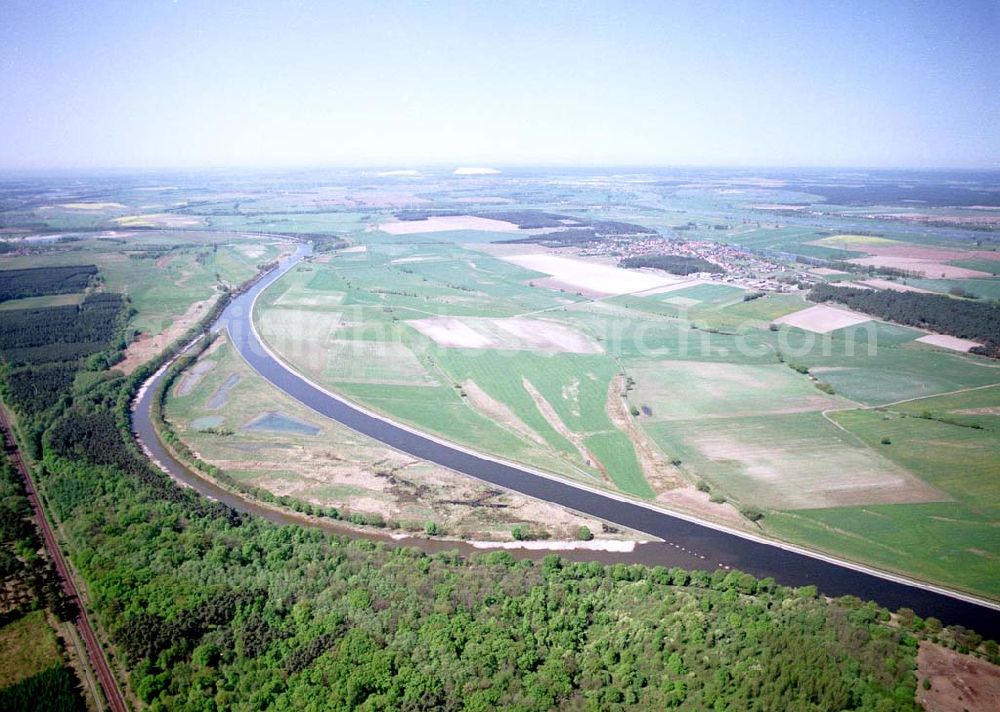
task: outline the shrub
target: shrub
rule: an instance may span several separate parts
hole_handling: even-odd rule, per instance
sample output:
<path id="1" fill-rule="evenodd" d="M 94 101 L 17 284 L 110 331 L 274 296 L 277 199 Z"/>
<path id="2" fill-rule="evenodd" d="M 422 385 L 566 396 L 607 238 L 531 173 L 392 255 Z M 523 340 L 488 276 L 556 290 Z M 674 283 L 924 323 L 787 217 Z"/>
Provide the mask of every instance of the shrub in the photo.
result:
<path id="1" fill-rule="evenodd" d="M 763 519 L 764 515 L 760 510 L 754 507 L 746 507 L 740 510 L 742 515 L 752 522 L 757 522 L 762 519 Z"/>

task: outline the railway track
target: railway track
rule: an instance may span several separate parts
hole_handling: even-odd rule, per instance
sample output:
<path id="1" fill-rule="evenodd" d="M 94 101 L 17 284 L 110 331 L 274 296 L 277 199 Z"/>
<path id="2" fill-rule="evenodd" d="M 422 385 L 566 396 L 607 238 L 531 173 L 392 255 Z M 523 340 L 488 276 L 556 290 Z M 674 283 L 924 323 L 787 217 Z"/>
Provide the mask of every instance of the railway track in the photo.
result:
<path id="1" fill-rule="evenodd" d="M 113 712 L 127 712 L 128 707 L 109 665 L 103 649 L 86 615 L 82 599 L 74 582 L 68 565 L 62 553 L 49 521 L 44 512 L 33 480 L 20 452 L 4 410 L 0 406 L 0 428 L 3 432 L 4 443 L 7 454 L 11 457 L 22 477 L 29 501 L 35 513 L 45 547 L 61 579 L 64 591 L 77 606 L 78 615 L 74 622 L 82 637 L 90 663 L 97 676 L 108 705 Z"/>

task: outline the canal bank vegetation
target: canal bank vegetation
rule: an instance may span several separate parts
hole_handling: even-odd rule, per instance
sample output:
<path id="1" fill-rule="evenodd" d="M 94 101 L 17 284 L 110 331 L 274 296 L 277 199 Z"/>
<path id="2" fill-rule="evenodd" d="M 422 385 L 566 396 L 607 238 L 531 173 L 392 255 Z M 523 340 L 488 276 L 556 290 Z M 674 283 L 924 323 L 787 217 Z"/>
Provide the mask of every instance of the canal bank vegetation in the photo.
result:
<path id="1" fill-rule="evenodd" d="M 112 371 L 77 382 L 69 395 L 37 417 L 41 432 L 36 471 L 76 569 L 86 584 L 93 613 L 112 642 L 115 664 L 128 671 L 129 693 L 152 709 L 297 709 L 328 707 L 545 710 L 590 708 L 839 709 L 914 710 L 918 622 L 854 598 L 826 600 L 812 588 L 791 589 L 735 571 L 703 572 L 619 564 L 571 563 L 551 555 L 540 562 L 520 561 L 503 551 L 463 559 L 449 552 L 430 556 L 411 548 L 391 548 L 295 526 L 276 526 L 180 489 L 142 456 L 129 431 L 129 406 L 139 387 L 172 353 L 126 376 Z M 989 654 L 989 644 L 966 636 L 965 648 Z M 961 631 L 941 628 L 941 640 Z"/>

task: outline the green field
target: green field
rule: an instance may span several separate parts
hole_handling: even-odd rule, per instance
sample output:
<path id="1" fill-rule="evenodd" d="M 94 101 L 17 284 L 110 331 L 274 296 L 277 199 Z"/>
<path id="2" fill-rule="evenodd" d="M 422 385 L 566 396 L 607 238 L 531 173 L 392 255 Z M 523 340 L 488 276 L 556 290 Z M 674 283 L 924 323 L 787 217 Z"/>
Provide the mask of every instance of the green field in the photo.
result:
<path id="1" fill-rule="evenodd" d="M 55 633 L 47 621 L 45 611 L 35 611 L 0 628 L 0 689 L 19 682 L 63 662 L 63 658 Z"/>
<path id="2" fill-rule="evenodd" d="M 884 422 L 884 415 L 854 408 L 920 398 L 943 410 L 930 396 L 999 383 L 1000 373 L 985 360 L 916 344 L 920 330 L 873 321 L 819 335 L 786 326 L 773 332 L 767 325 L 779 317 L 812 306 L 799 294 L 774 294 L 743 302 L 744 290 L 724 284 L 698 284 L 654 295 L 587 299 L 529 285 L 540 276 L 469 247 L 441 242 L 407 242 L 374 234 L 361 239 L 367 251 L 337 254 L 299 267 L 262 295 L 255 318 L 266 338 L 296 367 L 326 386 L 391 417 L 483 451 L 642 498 L 656 498 L 665 486 L 645 471 L 632 436 L 609 418 L 612 378 L 630 378 L 628 401 L 640 413 L 631 417 L 664 459 L 677 461 L 687 486 L 703 480 L 717 498 L 766 512 L 762 525 L 770 534 L 991 596 L 1000 594 L 984 575 L 985 563 L 1000 555 L 996 538 L 984 537 L 982 548 L 968 544 L 994 514 L 976 510 L 972 495 L 994 496 L 982 476 L 954 476 L 952 464 L 972 447 L 984 468 L 997 454 L 992 443 L 980 452 L 978 439 L 995 439 L 995 431 L 959 428 L 971 441 L 949 447 L 921 447 L 917 426 L 957 427 L 910 417 Z M 487 324 L 460 319 L 545 318 L 597 343 L 602 354 L 540 353 L 519 346 L 480 348 L 441 345 L 406 322 L 446 315 L 492 339 L 503 333 Z M 891 531 L 923 516 L 926 529 L 955 537 L 923 552 Z M 823 237 L 808 230 L 770 235 L 774 249 Z M 968 565 L 949 568 L 931 560 L 945 551 Z M 998 416 L 978 412 L 947 416 L 978 423 Z M 954 523 L 923 512 L 958 511 Z"/>
<path id="3" fill-rule="evenodd" d="M 50 295 L 35 297 L 28 297 L 0 302 L 0 311 L 4 311 L 26 309 L 34 309 L 58 306 L 75 305 L 83 301 L 84 296 L 81 292 L 77 294 L 66 294 Z"/>

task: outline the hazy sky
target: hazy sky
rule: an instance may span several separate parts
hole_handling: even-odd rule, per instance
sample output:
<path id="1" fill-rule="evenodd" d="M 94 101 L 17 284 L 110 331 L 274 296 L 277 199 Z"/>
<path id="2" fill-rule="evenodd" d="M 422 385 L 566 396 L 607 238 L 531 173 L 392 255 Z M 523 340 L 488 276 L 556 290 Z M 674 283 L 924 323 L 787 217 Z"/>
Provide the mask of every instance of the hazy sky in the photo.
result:
<path id="1" fill-rule="evenodd" d="M 422 164 L 670 164 L 1000 167 L 1000 1 L 674 2 L 258 2 L 0 0 L 0 167 L 39 167 L 342 164 L 404 167 Z"/>

